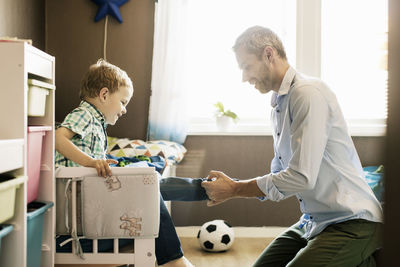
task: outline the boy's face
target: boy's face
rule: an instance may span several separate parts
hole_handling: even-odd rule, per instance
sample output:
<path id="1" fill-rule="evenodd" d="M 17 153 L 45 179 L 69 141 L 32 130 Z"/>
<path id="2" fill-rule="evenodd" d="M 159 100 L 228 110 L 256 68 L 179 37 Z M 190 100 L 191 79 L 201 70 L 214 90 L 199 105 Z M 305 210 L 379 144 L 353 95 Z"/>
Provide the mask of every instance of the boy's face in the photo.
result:
<path id="1" fill-rule="evenodd" d="M 108 92 L 105 97 L 102 105 L 101 111 L 105 117 L 107 124 L 114 125 L 119 118 L 120 117 L 127 112 L 126 107 L 130 100 L 133 94 L 133 88 L 124 86 L 122 86 L 117 91 L 112 94 L 105 88 Z"/>

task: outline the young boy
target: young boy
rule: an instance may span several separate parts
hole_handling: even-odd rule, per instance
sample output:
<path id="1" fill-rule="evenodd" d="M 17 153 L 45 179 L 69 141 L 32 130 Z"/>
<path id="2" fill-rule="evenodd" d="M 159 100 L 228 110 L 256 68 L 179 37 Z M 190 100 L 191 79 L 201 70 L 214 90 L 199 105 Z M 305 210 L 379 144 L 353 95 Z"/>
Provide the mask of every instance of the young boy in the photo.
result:
<path id="1" fill-rule="evenodd" d="M 99 60 L 97 63 L 91 66 L 82 81 L 80 93 L 81 102 L 79 106 L 67 115 L 60 127 L 55 131 L 56 166 L 79 166 L 92 167 L 96 168 L 99 176 L 108 176 L 112 174 L 108 163 L 117 163 L 113 160 L 105 159 L 107 144 L 106 126 L 115 124 L 119 117 L 126 113 L 126 107 L 130 100 L 133 94 L 133 89 L 132 82 L 125 71 L 103 60 Z"/>
<path id="2" fill-rule="evenodd" d="M 91 65 L 84 77 L 81 84 L 80 94 L 81 102 L 79 106 L 66 116 L 66 117 L 55 133 L 55 145 L 56 151 L 55 166 L 83 166 L 96 168 L 98 175 L 106 177 L 111 175 L 110 163 L 118 163 L 114 160 L 106 159 L 107 143 L 106 125 L 114 125 L 119 118 L 127 112 L 126 107 L 130 100 L 133 94 L 133 89 L 132 82 L 126 72 L 100 58 L 96 64 Z M 160 225 L 159 236 L 156 240 L 156 253 L 157 261 L 160 266 L 165 266 L 188 267 L 193 266 L 183 255 L 178 237 L 171 219 L 163 201 L 160 201 Z M 197 182 L 196 187 L 201 188 L 200 183 Z M 177 178 L 172 178 L 171 182 L 175 181 Z"/>

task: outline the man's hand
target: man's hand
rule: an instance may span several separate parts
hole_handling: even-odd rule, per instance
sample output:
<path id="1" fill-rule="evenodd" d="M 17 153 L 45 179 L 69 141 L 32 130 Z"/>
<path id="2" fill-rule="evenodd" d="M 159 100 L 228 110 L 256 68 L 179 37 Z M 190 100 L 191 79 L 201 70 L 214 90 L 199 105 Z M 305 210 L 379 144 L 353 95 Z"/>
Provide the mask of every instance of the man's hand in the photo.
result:
<path id="1" fill-rule="evenodd" d="M 208 174 L 207 181 L 202 181 L 202 187 L 205 188 L 207 194 L 210 200 L 208 201 L 207 206 L 213 206 L 219 204 L 229 199 L 236 197 L 236 182 L 228 176 L 222 172 L 218 171 L 210 171 L 209 176 Z"/>
<path id="2" fill-rule="evenodd" d="M 107 177 L 112 175 L 111 169 L 109 165 L 110 164 L 116 164 L 119 162 L 113 159 L 92 159 L 86 167 L 91 167 L 96 168 L 98 176 L 100 176 Z"/>

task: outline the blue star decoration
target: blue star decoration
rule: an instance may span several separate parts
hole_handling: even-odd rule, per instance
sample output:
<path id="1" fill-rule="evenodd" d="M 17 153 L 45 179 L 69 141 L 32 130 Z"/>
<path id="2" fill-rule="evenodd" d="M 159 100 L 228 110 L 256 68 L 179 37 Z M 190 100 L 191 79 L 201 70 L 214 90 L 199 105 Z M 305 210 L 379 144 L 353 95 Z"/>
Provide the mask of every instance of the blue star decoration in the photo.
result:
<path id="1" fill-rule="evenodd" d="M 105 16 L 110 15 L 112 16 L 116 19 L 121 23 L 122 23 L 122 18 L 119 10 L 120 9 L 118 8 L 130 0 L 91 0 L 99 6 L 99 8 L 95 18 L 95 22 L 97 22 L 105 17 Z"/>

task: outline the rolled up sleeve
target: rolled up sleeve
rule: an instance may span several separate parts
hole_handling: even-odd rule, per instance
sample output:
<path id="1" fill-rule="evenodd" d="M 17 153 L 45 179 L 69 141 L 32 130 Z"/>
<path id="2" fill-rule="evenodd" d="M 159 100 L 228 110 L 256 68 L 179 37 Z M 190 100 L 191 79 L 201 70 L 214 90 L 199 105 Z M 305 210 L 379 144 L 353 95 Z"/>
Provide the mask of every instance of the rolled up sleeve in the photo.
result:
<path id="1" fill-rule="evenodd" d="M 257 185 L 261 191 L 265 194 L 265 197 L 259 197 L 260 200 L 266 200 L 279 201 L 285 198 L 286 198 L 284 194 L 282 194 L 274 184 L 272 181 L 272 175 L 264 175 L 266 176 L 258 177 L 256 179 Z"/>

